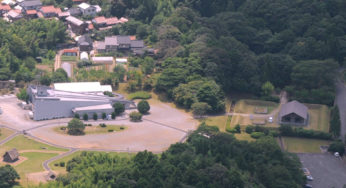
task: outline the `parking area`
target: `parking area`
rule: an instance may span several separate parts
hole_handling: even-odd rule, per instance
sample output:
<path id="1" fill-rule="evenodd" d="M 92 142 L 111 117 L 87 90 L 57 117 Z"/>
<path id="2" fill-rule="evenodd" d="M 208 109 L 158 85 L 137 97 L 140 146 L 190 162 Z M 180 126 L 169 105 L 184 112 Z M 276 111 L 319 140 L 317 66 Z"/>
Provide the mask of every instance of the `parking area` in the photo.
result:
<path id="1" fill-rule="evenodd" d="M 308 181 L 308 184 L 312 185 L 315 188 L 342 188 L 346 183 L 346 161 L 339 158 L 337 158 L 332 155 L 328 153 L 322 154 L 297 154 L 301 161 L 302 165 L 310 171 L 311 175 L 314 179 L 313 181 Z"/>

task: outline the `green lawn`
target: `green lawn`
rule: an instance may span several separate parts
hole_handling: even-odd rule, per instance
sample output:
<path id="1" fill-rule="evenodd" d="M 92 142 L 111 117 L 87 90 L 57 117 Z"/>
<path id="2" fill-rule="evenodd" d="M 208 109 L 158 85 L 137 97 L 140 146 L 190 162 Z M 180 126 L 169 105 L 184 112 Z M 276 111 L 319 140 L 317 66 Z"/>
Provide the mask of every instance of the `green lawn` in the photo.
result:
<path id="1" fill-rule="evenodd" d="M 308 106 L 309 110 L 309 126 L 306 128 L 316 130 L 327 132 L 329 131 L 330 112 L 330 110 L 326 105 L 312 104 L 305 104 Z"/>
<path id="2" fill-rule="evenodd" d="M 126 126 L 122 125 L 107 125 L 106 127 L 102 127 L 98 125 L 95 125 L 91 126 L 86 126 L 84 131 L 86 135 L 89 134 L 101 134 L 112 133 L 110 130 L 113 130 L 113 133 L 116 132 L 126 130 Z M 63 130 L 61 129 L 62 127 L 66 128 L 66 126 L 57 126 L 59 127 L 54 127 L 53 130 L 58 133 L 63 134 L 67 134 L 67 129 Z M 123 127 L 123 129 L 120 128 Z"/>
<path id="3" fill-rule="evenodd" d="M 321 140 L 313 139 L 300 138 L 288 137 L 284 137 L 282 138 L 285 146 L 285 150 L 289 152 L 298 153 L 319 153 L 321 152 L 319 147 L 322 145 L 329 145 L 330 143 L 330 141 Z"/>
<path id="4" fill-rule="evenodd" d="M 79 155 L 84 151 L 79 151 L 72 153 L 72 154 L 60 159 L 56 160 L 57 161 L 52 161 L 49 165 L 52 170 L 59 173 L 66 173 L 66 166 L 67 162 L 73 158 L 74 157 Z M 109 154 L 113 156 L 116 156 L 128 158 L 132 157 L 136 155 L 136 153 L 124 153 L 110 152 Z M 65 167 L 56 166 L 53 164 L 59 164 L 61 162 L 65 162 Z M 107 153 L 105 152 L 92 152 L 95 153 Z"/>
<path id="5" fill-rule="evenodd" d="M 209 117 L 201 120 L 202 122 L 204 121 L 207 125 L 212 126 L 216 126 L 218 127 L 220 131 L 224 132 L 226 131 L 226 127 L 228 116 L 212 116 L 214 117 Z"/>
<path id="6" fill-rule="evenodd" d="M 77 56 L 63 56 L 65 55 L 61 56 L 61 61 L 73 62 L 77 61 Z"/>
<path id="7" fill-rule="evenodd" d="M 235 137 L 239 140 L 251 141 L 255 141 L 256 139 L 253 138 L 249 135 L 251 134 L 248 134 L 244 131 L 243 131 L 239 134 L 234 134 Z"/>
<path id="8" fill-rule="evenodd" d="M 15 132 L 11 130 L 6 128 L 0 128 L 0 141 L 6 138 L 12 134 Z"/>
<path id="9" fill-rule="evenodd" d="M 274 102 L 257 100 L 247 99 L 242 99 L 237 102 L 235 106 L 234 112 L 239 113 L 243 113 L 252 114 L 256 113 L 254 112 L 256 107 L 267 107 L 268 109 L 268 113 L 269 113 L 279 106 L 279 104 Z"/>

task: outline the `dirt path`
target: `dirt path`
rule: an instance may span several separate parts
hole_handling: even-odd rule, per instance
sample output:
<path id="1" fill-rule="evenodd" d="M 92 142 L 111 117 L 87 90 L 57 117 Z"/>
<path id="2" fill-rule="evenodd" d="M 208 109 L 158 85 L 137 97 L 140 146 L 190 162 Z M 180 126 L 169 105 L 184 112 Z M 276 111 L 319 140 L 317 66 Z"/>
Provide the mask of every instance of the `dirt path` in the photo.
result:
<path id="1" fill-rule="evenodd" d="M 46 150 L 19 150 L 19 153 L 35 152 L 38 153 L 56 153 L 60 154 L 64 153 L 64 151 L 60 151 Z"/>

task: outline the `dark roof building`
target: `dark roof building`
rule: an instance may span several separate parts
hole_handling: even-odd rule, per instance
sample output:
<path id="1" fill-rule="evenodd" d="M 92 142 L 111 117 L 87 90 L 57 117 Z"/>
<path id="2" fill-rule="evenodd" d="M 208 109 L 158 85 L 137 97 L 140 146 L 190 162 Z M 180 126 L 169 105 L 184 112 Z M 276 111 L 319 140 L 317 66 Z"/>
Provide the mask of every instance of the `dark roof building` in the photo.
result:
<path id="1" fill-rule="evenodd" d="M 19 158 L 19 154 L 17 150 L 15 149 L 11 149 L 13 150 L 8 151 L 4 154 L 3 159 L 5 162 L 14 162 L 18 160 Z"/>
<path id="2" fill-rule="evenodd" d="M 79 8 L 75 8 L 73 7 L 69 9 L 68 12 L 69 12 L 71 16 L 78 16 L 82 14 L 81 10 Z"/>
<path id="3" fill-rule="evenodd" d="M 295 101 L 292 101 L 283 105 L 282 106 L 279 113 L 279 123 L 282 124 L 301 125 L 307 125 L 309 117 L 308 108 L 303 104 L 299 102 L 294 100 Z"/>
<path id="4" fill-rule="evenodd" d="M 25 10 L 31 10 L 35 9 L 37 10 L 42 7 L 42 4 L 40 0 L 26 0 L 22 2 L 21 1 L 20 6 Z"/>
<path id="5" fill-rule="evenodd" d="M 80 51 L 91 51 L 93 46 L 93 42 L 89 35 L 85 35 L 81 36 L 78 40 L 78 46 Z"/>

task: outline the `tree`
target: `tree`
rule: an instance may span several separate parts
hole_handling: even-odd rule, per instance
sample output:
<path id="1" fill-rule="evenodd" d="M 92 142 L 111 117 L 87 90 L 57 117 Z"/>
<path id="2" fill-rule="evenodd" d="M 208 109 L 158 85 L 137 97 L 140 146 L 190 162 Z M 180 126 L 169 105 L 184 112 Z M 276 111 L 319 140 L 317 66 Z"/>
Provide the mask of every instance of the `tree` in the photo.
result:
<path id="1" fill-rule="evenodd" d="M 216 83 L 212 81 L 213 82 L 208 82 L 204 83 L 198 91 L 197 93 L 197 97 L 199 102 L 204 102 L 208 104 L 211 107 L 210 112 L 215 112 L 213 113 L 219 112 L 224 110 L 224 101 L 223 94 L 221 89 Z"/>
<path id="2" fill-rule="evenodd" d="M 68 131 L 68 134 L 73 135 L 83 135 L 84 133 L 85 126 L 83 122 L 78 119 L 75 118 L 70 121 L 69 122 L 67 127 Z"/>
<path id="3" fill-rule="evenodd" d="M 117 116 L 124 112 L 125 111 L 125 107 L 124 104 L 117 102 L 116 103 L 115 102 L 113 106 L 116 117 Z"/>
<path id="4" fill-rule="evenodd" d="M 0 187 L 5 188 L 10 188 L 18 184 L 17 180 L 21 178 L 20 177 L 16 171 L 13 167 L 9 165 L 5 165 L 5 166 L 0 167 Z"/>
<path id="5" fill-rule="evenodd" d="M 116 116 L 115 112 L 113 112 L 111 113 L 111 117 L 113 120 L 117 117 Z"/>
<path id="6" fill-rule="evenodd" d="M 40 78 L 40 84 L 43 85 L 49 86 L 51 84 L 52 80 L 50 76 L 46 74 L 44 75 Z"/>
<path id="7" fill-rule="evenodd" d="M 143 100 L 139 102 L 137 106 L 138 111 L 143 114 L 144 114 L 148 113 L 150 109 L 150 105 L 149 104 L 146 100 Z"/>
<path id="8" fill-rule="evenodd" d="M 331 143 L 328 149 L 328 151 L 333 152 L 337 152 L 341 155 L 339 156 L 343 156 L 343 155 L 345 151 L 345 146 L 342 141 L 333 141 L 335 142 Z"/>
<path id="9" fill-rule="evenodd" d="M 93 115 L 93 120 L 97 121 L 96 120 L 98 119 L 98 115 L 99 114 L 95 113 Z"/>
<path id="10" fill-rule="evenodd" d="M 209 112 L 211 108 L 207 103 L 203 102 L 197 102 L 193 104 L 192 104 L 191 108 L 192 108 L 193 113 L 196 117 L 200 117 L 206 114 L 207 114 L 208 110 Z"/>
<path id="11" fill-rule="evenodd" d="M 339 137 L 340 135 L 341 128 L 341 124 L 339 110 L 337 106 L 336 106 L 331 109 L 331 114 L 330 125 L 329 132 L 332 133 L 335 138 Z"/>
<path id="12" fill-rule="evenodd" d="M 261 90 L 262 88 L 262 92 L 264 96 L 268 96 L 271 95 L 274 90 L 274 86 L 268 81 L 263 84 Z"/>
<path id="13" fill-rule="evenodd" d="M 103 112 L 102 115 L 102 119 L 104 119 L 104 121 L 107 117 L 107 114 Z"/>
<path id="14" fill-rule="evenodd" d="M 142 114 L 138 112 L 131 112 L 129 116 L 130 116 L 130 120 L 134 122 L 136 122 L 141 121 L 142 117 Z"/>
<path id="15" fill-rule="evenodd" d="M 77 112 L 75 115 L 74 113 L 74 118 L 79 119 L 80 119 L 80 116 Z"/>
<path id="16" fill-rule="evenodd" d="M 55 83 L 64 82 L 68 82 L 69 78 L 68 80 L 68 76 L 65 70 L 61 68 L 58 69 L 53 73 L 52 78 L 52 82 Z"/>
<path id="17" fill-rule="evenodd" d="M 29 94 L 28 96 L 26 88 L 22 88 L 22 90 L 21 88 L 18 94 L 17 92 L 17 98 L 23 101 L 28 102 L 29 98 Z"/>
<path id="18" fill-rule="evenodd" d="M 83 114 L 83 119 L 84 121 L 88 121 L 88 118 L 89 120 L 88 114 L 84 113 L 86 114 Z"/>

